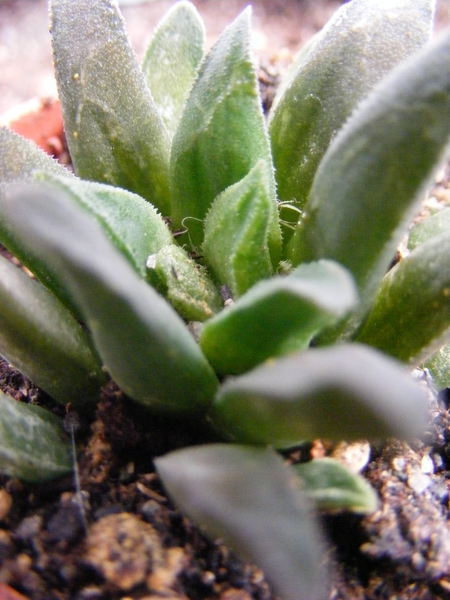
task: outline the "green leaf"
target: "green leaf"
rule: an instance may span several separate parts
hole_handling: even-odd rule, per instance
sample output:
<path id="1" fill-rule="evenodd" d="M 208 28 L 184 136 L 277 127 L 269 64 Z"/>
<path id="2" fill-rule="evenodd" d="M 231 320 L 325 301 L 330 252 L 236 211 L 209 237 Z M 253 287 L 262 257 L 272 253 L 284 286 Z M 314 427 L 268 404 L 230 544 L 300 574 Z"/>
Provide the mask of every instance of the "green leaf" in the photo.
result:
<path id="1" fill-rule="evenodd" d="M 27 240 L 57 271 L 61 279 L 69 288 L 91 332 L 100 355 L 112 377 L 126 394 L 156 410 L 179 413 L 203 410 L 208 405 L 217 385 L 217 381 L 209 365 L 181 319 L 158 293 L 138 277 L 127 262 L 105 236 L 100 227 L 89 215 L 52 189 L 36 188 L 17 193 L 11 201 L 8 211 L 8 217 Z"/>
<path id="2" fill-rule="evenodd" d="M 270 147 L 263 117 L 255 69 L 250 56 L 250 9 L 248 8 L 225 30 L 206 56 L 200 67 L 198 75 L 184 109 L 177 132 L 174 137 L 171 155 L 171 167 L 172 217 L 175 227 L 188 227 L 190 240 L 194 247 L 200 247 L 203 235 L 201 223 L 216 196 L 228 187 L 244 178 L 260 158 L 264 159 L 271 166 Z M 275 199 L 275 188 L 272 180 L 272 194 Z"/>
<path id="3" fill-rule="evenodd" d="M 156 460 L 155 464 L 167 490 L 182 510 L 213 537 L 219 537 L 243 556 L 263 569 L 276 594 L 285 600 L 321 600 L 326 597 L 327 578 L 324 566 L 321 537 L 308 503 L 296 485 L 296 476 L 273 451 L 228 445 L 214 444 L 173 452 Z"/>
<path id="4" fill-rule="evenodd" d="M 98 402 L 100 389 L 106 382 L 106 378 L 102 371 L 100 362 L 89 335 L 64 307 L 44 288 L 4 258 L 0 256 L 0 304 L 2 308 L 0 312 L 0 354 L 37 385 L 58 401 L 64 403 L 72 403 L 76 408 Z"/>
<path id="5" fill-rule="evenodd" d="M 379 288 L 372 308 L 361 330 L 357 335 L 357 340 L 371 345 L 401 360 L 417 364 L 429 356 L 450 338 L 450 300 L 450 231 L 431 239 L 418 247 L 396 265 L 384 278 Z"/>
<path id="6" fill-rule="evenodd" d="M 170 200 L 168 182 L 170 139 L 146 84 L 145 79 L 126 35 L 124 22 L 114 0 L 50 0 L 51 27 L 56 79 L 70 154 L 77 175 L 84 179 L 107 183 L 130 190 L 150 201 L 165 215 L 170 214 Z"/>
<path id="7" fill-rule="evenodd" d="M 441 233 L 450 232 L 450 208 L 446 208 L 420 221 L 412 227 L 408 235 L 408 247 L 411 251 L 421 244 L 441 234 Z"/>
<path id="8" fill-rule="evenodd" d="M 302 441 L 323 438 L 338 441 L 343 440 L 376 439 L 388 437 L 408 437 L 418 435 L 426 422 L 427 399 L 424 390 L 410 379 L 399 364 L 370 348 L 354 344 L 322 349 L 313 349 L 272 361 L 244 375 L 225 382 L 218 392 L 211 413 L 212 422 L 236 442 L 271 444 L 277 447 L 291 447 Z"/>
<path id="9" fill-rule="evenodd" d="M 174 135 L 189 91 L 193 83 L 197 68 L 203 56 L 203 47 L 205 34 L 203 21 L 193 5 L 189 2 L 183 1 L 174 5 L 163 18 L 156 29 L 144 56 L 142 67 L 148 85 L 156 105 L 170 135 Z"/>
<path id="10" fill-rule="evenodd" d="M 450 344 L 446 344 L 425 361 L 424 366 L 428 371 L 432 379 L 434 387 L 438 390 L 450 387 Z"/>
<path id="11" fill-rule="evenodd" d="M 315 38 L 308 52 L 298 61 L 295 75 L 289 73 L 290 80 L 271 115 L 270 128 L 279 199 L 293 203 L 301 209 L 305 205 L 314 176 L 322 157 L 336 132 L 341 128 L 359 101 L 366 97 L 372 87 L 386 75 L 389 70 L 420 48 L 430 37 L 432 24 L 434 0 L 354 0 L 339 9 L 325 27 Z"/>
<path id="12" fill-rule="evenodd" d="M 336 260 L 349 269 L 355 278 L 362 298 L 362 312 L 367 310 L 372 301 L 379 283 L 387 270 L 398 245 L 420 203 L 435 168 L 441 161 L 450 135 L 450 34 L 446 32 L 411 59 L 394 69 L 360 106 L 331 144 L 317 172 L 303 218 L 297 227 L 291 249 L 292 264 L 326 258 Z M 350 332 L 361 321 L 361 314 L 357 314 L 347 328 Z"/>
<path id="13" fill-rule="evenodd" d="M 60 420 L 48 411 L 40 407 L 15 401 L 0 391 L 0 472 L 5 475 L 31 482 L 37 482 L 60 477 L 69 473 L 72 468 L 72 462 L 69 441 L 65 433 Z"/>
<path id="14" fill-rule="evenodd" d="M 257 284 L 237 302 L 206 323 L 202 329 L 199 341 L 201 347 L 215 371 L 224 374 L 239 374 L 252 368 L 267 359 L 296 351 L 307 347 L 313 336 L 324 327 L 333 324 L 347 313 L 357 303 L 357 295 L 353 281 L 349 273 L 336 263 L 324 260 L 314 263 L 301 265 L 288 276 L 274 278 Z"/>
<path id="15" fill-rule="evenodd" d="M 223 308 L 222 300 L 217 290 L 207 274 L 206 269 L 188 257 L 187 253 L 181 248 L 174 245 L 163 247 L 157 254 L 150 255 L 148 265 L 156 274 L 163 287 L 161 291 L 180 315 L 188 321 L 203 321 L 211 317 Z"/>
<path id="16" fill-rule="evenodd" d="M 293 465 L 293 468 L 302 481 L 304 493 L 314 502 L 319 509 L 326 510 L 343 509 L 358 513 L 372 513 L 377 509 L 378 501 L 376 493 L 367 481 L 362 477 L 353 473 L 346 467 L 336 460 L 331 458 L 314 459 L 306 463 Z"/>
<path id="17" fill-rule="evenodd" d="M 235 298 L 239 297 L 260 280 L 271 276 L 277 267 L 280 256 L 281 240 L 276 202 L 271 192 L 271 174 L 265 161 L 261 160 L 255 166 L 241 181 L 229 187 L 216 198 L 205 219 L 205 234 L 202 250 L 206 261 L 219 285 L 227 285 Z"/>

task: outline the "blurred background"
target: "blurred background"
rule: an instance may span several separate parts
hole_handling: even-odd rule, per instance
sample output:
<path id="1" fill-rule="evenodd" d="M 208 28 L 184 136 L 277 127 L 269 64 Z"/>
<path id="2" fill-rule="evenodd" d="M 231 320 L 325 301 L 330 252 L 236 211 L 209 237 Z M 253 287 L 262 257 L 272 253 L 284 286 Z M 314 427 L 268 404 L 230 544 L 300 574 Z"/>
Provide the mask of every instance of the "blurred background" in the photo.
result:
<path id="1" fill-rule="evenodd" d="M 50 40 L 48 30 L 47 0 L 0 0 L 0 115 L 18 104 L 35 96 L 45 97 L 54 95 L 56 91 L 53 75 Z M 253 0 L 253 43 L 255 55 L 259 60 L 269 61 L 275 57 L 294 52 L 306 42 L 329 18 L 344 0 Z M 146 44 L 156 23 L 175 2 L 171 0 L 119 0 L 130 38 L 137 55 L 141 58 Z M 230 23 L 249 2 L 248 0 L 192 0 L 205 22 L 208 46 L 212 44 L 226 25 Z M 438 0 L 437 27 L 441 29 L 449 24 L 450 0 Z"/>

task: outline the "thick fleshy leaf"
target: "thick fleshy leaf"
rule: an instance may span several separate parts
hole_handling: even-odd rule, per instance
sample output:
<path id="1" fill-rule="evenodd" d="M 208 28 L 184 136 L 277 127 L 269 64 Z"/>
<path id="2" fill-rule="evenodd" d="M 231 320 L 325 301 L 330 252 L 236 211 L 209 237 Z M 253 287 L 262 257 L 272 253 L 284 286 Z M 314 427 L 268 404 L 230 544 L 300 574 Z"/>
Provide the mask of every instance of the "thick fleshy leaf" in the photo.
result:
<path id="1" fill-rule="evenodd" d="M 244 375 L 225 382 L 218 392 L 212 410 L 212 422 L 237 442 L 271 444 L 277 447 L 290 447 L 302 441 L 323 438 L 338 441 L 343 440 L 376 439 L 394 436 L 407 437 L 418 435 L 425 425 L 427 402 L 424 390 L 413 381 L 398 363 L 370 348 L 356 344 L 324 349 L 313 349 L 272 361 Z"/>
<path id="2" fill-rule="evenodd" d="M 143 72 L 155 103 L 171 137 L 175 133 L 189 91 L 192 86 L 196 71 L 203 55 L 203 47 L 205 35 L 203 21 L 193 5 L 186 1 L 180 1 L 172 7 L 158 25 L 146 50 L 142 65 Z"/>
<path id="3" fill-rule="evenodd" d="M 170 138 L 157 110 L 126 34 L 123 20 L 115 0 L 50 0 L 50 12 L 55 71 L 69 149 L 76 174 L 82 178 L 111 184 L 132 191 L 148 200 L 166 216 L 170 211 L 170 199 L 168 185 Z"/>
<path id="4" fill-rule="evenodd" d="M 450 231 L 431 239 L 418 247 L 396 265 L 384 278 L 378 290 L 374 304 L 361 330 L 357 335 L 357 340 L 375 347 L 401 360 L 418 364 L 440 347 L 450 338 Z"/>
<path id="5" fill-rule="evenodd" d="M 204 409 L 209 403 L 217 384 L 214 374 L 182 320 L 162 297 L 139 277 L 106 237 L 97 223 L 81 209 L 51 189 L 36 188 L 16 193 L 9 206 L 8 217 L 27 240 L 54 268 L 70 290 L 91 332 L 98 351 L 111 375 L 125 393 L 155 410 L 185 413 Z"/>
<path id="6" fill-rule="evenodd" d="M 206 56 L 200 67 L 197 79 L 187 100 L 173 143 L 171 154 L 172 219 L 175 227 L 187 227 L 192 245 L 199 248 L 203 235 L 202 221 L 216 196 L 228 187 L 244 178 L 259 159 L 264 159 L 271 166 L 271 153 L 259 96 L 256 72 L 250 56 L 250 11 L 248 7 L 222 34 Z M 275 199 L 275 188 L 272 180 L 272 194 Z"/>
<path id="7" fill-rule="evenodd" d="M 155 463 L 166 489 L 182 510 L 210 535 L 221 538 L 243 556 L 263 569 L 276 594 L 285 600 L 323 600 L 326 596 L 327 577 L 324 568 L 323 549 L 319 530 L 304 496 L 296 485 L 296 476 L 273 451 L 230 445 L 215 444 L 177 451 L 157 459 Z"/>
<path id="8" fill-rule="evenodd" d="M 359 101 L 366 97 L 373 86 L 385 76 L 390 69 L 419 49 L 430 37 L 435 0 L 353 0 L 339 9 L 325 27 L 315 38 L 307 54 L 298 62 L 295 76 L 289 74 L 290 82 L 271 115 L 270 130 L 279 198 L 293 203 L 301 209 L 305 205 L 316 170 L 332 138 L 343 125 Z"/>
<path id="9" fill-rule="evenodd" d="M 299 464 L 294 465 L 293 468 L 302 481 L 304 493 L 314 502 L 319 509 L 326 510 L 333 510 L 337 509 L 348 510 L 358 513 L 370 513 L 376 510 L 378 503 L 377 494 L 365 479 L 359 475 L 353 473 L 346 467 L 335 459 L 329 458 L 322 458 Z"/>
<path id="10" fill-rule="evenodd" d="M 445 388 L 450 388 L 450 343 L 443 346 L 429 358 L 425 362 L 424 366 L 428 371 L 432 379 L 434 387 L 438 390 L 441 390 Z"/>
<path id="11" fill-rule="evenodd" d="M 185 319 L 189 321 L 203 321 L 211 317 L 224 307 L 219 293 L 207 273 L 206 269 L 191 259 L 183 249 L 175 245 L 171 245 L 163 248 L 156 254 L 150 256 L 147 265 L 157 275 L 162 290 L 157 286 L 159 290 L 170 302 L 177 312 Z"/>
<path id="12" fill-rule="evenodd" d="M 29 482 L 36 482 L 60 477 L 69 473 L 73 469 L 69 440 L 59 419 L 46 410 L 38 406 L 17 402 L 0 391 L 0 473 Z"/>
<path id="13" fill-rule="evenodd" d="M 366 311 L 371 303 L 381 279 L 386 272 L 399 242 L 418 207 L 435 168 L 441 161 L 450 136 L 450 32 L 447 31 L 412 58 L 394 69 L 360 106 L 331 144 L 317 172 L 303 218 L 297 227 L 291 249 L 293 263 L 329 258 L 341 263 L 351 271 L 357 283 L 362 299 L 362 310 Z M 357 325 L 362 315 L 357 315 L 348 327 L 349 332 Z"/>
<path id="14" fill-rule="evenodd" d="M 95 218 L 111 241 L 126 258 L 142 279 L 147 277 L 146 261 L 148 256 L 168 244 L 174 244 L 170 231 L 162 218 L 150 204 L 136 195 L 121 189 L 93 182 L 82 181 L 74 177 L 68 177 L 37 171 L 34 179 L 46 182 Z M 0 241 L 25 266 L 77 317 L 81 317 L 71 294 L 51 265 L 40 254 L 37 250 L 29 246 L 21 232 L 16 231 L 13 223 L 9 221 L 3 213 L 3 203 L 0 197 Z"/>
<path id="15" fill-rule="evenodd" d="M 281 239 L 276 202 L 273 196 L 271 186 L 271 168 L 261 159 L 243 180 L 228 188 L 216 198 L 205 219 L 205 236 L 202 248 L 202 252 L 209 267 L 218 284 L 228 286 L 234 298 L 238 298 L 260 280 L 270 277 L 278 265 L 281 247 Z"/>
<path id="16" fill-rule="evenodd" d="M 106 383 L 106 378 L 102 371 L 102 366 L 89 335 L 67 310 L 44 288 L 4 258 L 0 256 L 0 354 L 36 384 L 59 402 L 71 403 L 76 407 L 97 403 L 99 399 L 100 387 Z"/>
<path id="17" fill-rule="evenodd" d="M 450 232 L 450 208 L 446 208 L 420 221 L 412 227 L 408 235 L 408 248 L 412 250 L 421 244 L 434 237 L 446 232 Z"/>
<path id="18" fill-rule="evenodd" d="M 314 335 L 324 327 L 333 324 L 344 316 L 357 302 L 357 293 L 352 279 L 346 270 L 331 261 L 322 260 L 316 263 L 303 264 L 288 276 L 275 278 L 261 282 L 255 286 L 237 302 L 206 323 L 202 329 L 199 341 L 201 347 L 216 372 L 223 374 L 240 374 L 256 366 L 269 358 L 279 356 L 306 348 Z"/>

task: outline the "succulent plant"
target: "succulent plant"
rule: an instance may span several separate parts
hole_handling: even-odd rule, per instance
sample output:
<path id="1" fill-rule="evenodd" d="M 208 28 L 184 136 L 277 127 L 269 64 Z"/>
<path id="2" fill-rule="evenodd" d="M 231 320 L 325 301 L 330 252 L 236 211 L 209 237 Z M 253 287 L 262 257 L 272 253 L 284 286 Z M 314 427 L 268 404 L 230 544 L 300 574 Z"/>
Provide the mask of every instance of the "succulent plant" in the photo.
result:
<path id="1" fill-rule="evenodd" d="M 266 125 L 250 48 L 250 8 L 243 11 L 205 54 L 203 22 L 190 2 L 177 2 L 156 29 L 140 66 L 128 41 L 121 16 L 114 0 L 51 0 L 50 9 L 55 71 L 74 175 L 6 128 L 0 128 L 0 241 L 34 276 L 34 280 L 4 259 L 0 261 L 0 354 L 57 400 L 89 412 L 109 374 L 128 397 L 155 412 L 195 419 L 209 418 L 221 443 L 179 450 L 154 461 L 165 486 L 178 505 L 212 535 L 218 535 L 263 568 L 278 594 L 286 598 L 321 598 L 324 586 L 320 536 L 308 509 L 311 498 L 318 506 L 371 511 L 377 499 L 366 483 L 330 459 L 287 468 L 277 451 L 320 437 L 334 441 L 417 436 L 426 421 L 426 394 L 409 376 L 408 368 L 448 356 L 441 350 L 450 327 L 450 228 L 444 218 L 415 240 L 416 247 L 391 270 L 392 259 L 445 152 L 450 138 L 450 32 L 429 43 L 434 9 L 432 0 L 356 0 L 344 5 L 300 53 L 280 87 Z M 17 405 L 2 394 L 0 469 L 9 475 L 37 481 L 71 470 L 71 457 L 59 423 L 48 413 L 33 406 Z M 440 384 L 447 385 L 445 366 L 434 371 Z"/>

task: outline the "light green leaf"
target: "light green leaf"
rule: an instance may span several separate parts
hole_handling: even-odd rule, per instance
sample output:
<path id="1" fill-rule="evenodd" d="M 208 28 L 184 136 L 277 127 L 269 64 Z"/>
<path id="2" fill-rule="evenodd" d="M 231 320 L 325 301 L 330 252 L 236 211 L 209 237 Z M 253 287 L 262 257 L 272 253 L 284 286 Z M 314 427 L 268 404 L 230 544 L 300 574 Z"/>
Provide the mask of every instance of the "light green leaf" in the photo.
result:
<path id="1" fill-rule="evenodd" d="M 174 137 L 171 155 L 172 220 L 176 227 L 188 227 L 191 244 L 198 249 L 203 237 L 203 228 L 201 223 L 216 196 L 228 187 L 244 178 L 260 158 L 264 159 L 271 166 L 270 147 L 263 117 L 255 69 L 250 57 L 250 9 L 248 8 L 225 30 L 206 56 L 200 67 L 198 75 L 183 112 L 178 129 Z M 272 194 L 275 199 L 275 188 L 272 180 Z"/>
<path id="2" fill-rule="evenodd" d="M 441 162 L 450 133 L 450 33 L 446 32 L 409 60 L 394 69 L 360 106 L 331 144 L 317 172 L 303 218 L 299 224 L 292 241 L 291 256 L 293 263 L 329 258 L 341 263 L 351 271 L 357 283 L 362 299 L 362 312 L 367 310 L 373 299 L 377 288 L 391 261 L 399 242 L 418 207 L 435 168 Z M 347 329 L 351 332 L 361 319 L 361 314 L 356 314 Z"/>
<path id="3" fill-rule="evenodd" d="M 424 390 L 413 381 L 398 363 L 376 351 L 363 345 L 352 344 L 323 349 L 313 349 L 272 361 L 242 376 L 226 381 L 218 391 L 211 413 L 212 422 L 237 442 L 271 444 L 277 447 L 291 447 L 302 441 L 324 438 L 336 441 L 396 437 L 408 437 L 418 435 L 426 422 L 427 402 Z"/>
<path id="4" fill-rule="evenodd" d="M 193 83 L 197 68 L 203 56 L 203 47 L 205 35 L 203 21 L 191 2 L 182 1 L 175 4 L 162 19 L 155 31 L 145 53 L 142 65 L 142 69 L 155 103 L 171 137 L 175 133 L 189 91 Z"/>
<path id="5" fill-rule="evenodd" d="M 58 401 L 64 403 L 71 403 L 78 408 L 99 402 L 100 387 L 106 383 L 106 378 L 102 371 L 102 366 L 89 335 L 73 317 L 49 292 L 4 258 L 0 258 L 0 354 L 42 389 Z"/>
<path id="6" fill-rule="evenodd" d="M 372 513 L 377 509 L 378 499 L 374 490 L 364 478 L 351 472 L 348 468 L 336 460 L 331 458 L 314 459 L 306 463 L 293 465 L 293 468 L 302 481 L 304 493 L 314 502 L 319 509 L 326 510 L 332 510 L 336 509 L 349 510 L 356 513 Z"/>
<path id="7" fill-rule="evenodd" d="M 165 215 L 170 214 L 170 199 L 168 185 L 168 176 L 170 141 L 167 131 L 159 115 L 125 31 L 124 21 L 114 0 L 50 0 L 51 27 L 56 79 L 70 154 L 77 175 L 84 179 L 98 181 L 127 189 L 150 201 Z"/>
<path id="8" fill-rule="evenodd" d="M 112 377 L 126 394 L 155 410 L 179 413 L 194 412 L 205 409 L 214 393 L 217 382 L 212 370 L 182 320 L 158 293 L 138 277 L 127 262 L 105 236 L 98 224 L 81 209 L 53 190 L 39 187 L 16 195 L 11 201 L 7 217 L 35 249 L 52 265 L 71 292 L 90 330 L 99 353 Z"/>
<path id="9" fill-rule="evenodd" d="M 228 188 L 216 198 L 205 219 L 205 236 L 202 249 L 205 259 L 219 285 L 227 285 L 235 298 L 239 297 L 260 280 L 271 276 L 277 267 L 280 256 L 281 240 L 276 202 L 271 192 L 271 173 L 267 164 L 262 159 L 242 180 Z"/>
<path id="10" fill-rule="evenodd" d="M 450 387 L 450 343 L 443 346 L 429 358 L 425 362 L 424 366 L 428 371 L 432 379 L 434 387 L 438 390 Z"/>
<path id="11" fill-rule="evenodd" d="M 408 235 L 408 248 L 412 250 L 421 244 L 434 237 L 446 232 L 450 232 L 450 208 L 446 208 L 420 221 L 412 227 Z"/>
<path id="12" fill-rule="evenodd" d="M 270 127 L 279 198 L 293 203 L 301 209 L 305 205 L 316 170 L 333 136 L 343 125 L 355 107 L 384 76 L 398 63 L 417 51 L 430 37 L 435 1 L 428 0 L 353 0 L 340 8 L 315 38 L 308 52 L 298 61 L 295 75 L 289 73 L 290 80 L 270 117 Z"/>
<path id="13" fill-rule="evenodd" d="M 183 511 L 212 536 L 221 538 L 244 557 L 262 568 L 277 595 L 286 600 L 322 600 L 326 597 L 327 577 L 324 569 L 323 550 L 319 529 L 309 508 L 309 504 L 296 485 L 296 476 L 272 450 L 216 444 L 172 452 L 154 462 L 168 492 Z"/>
<path id="14" fill-rule="evenodd" d="M 357 303 L 357 294 L 351 276 L 339 264 L 324 260 L 314 263 L 301 265 L 288 276 L 275 278 L 258 283 L 238 301 L 203 325 L 199 340 L 200 346 L 215 370 L 222 374 L 237 374 L 242 373 L 272 357 L 281 356 L 307 347 L 313 336 L 324 327 L 333 324 L 347 313 Z"/>
<path id="15" fill-rule="evenodd" d="M 72 468 L 72 462 L 69 441 L 65 433 L 60 420 L 48 411 L 40 407 L 15 401 L 0 391 L 0 472 L 5 475 L 31 482 L 37 482 L 60 477 L 69 473 Z"/>
<path id="16" fill-rule="evenodd" d="M 175 245 L 171 245 L 163 248 L 156 254 L 148 258 L 151 268 L 156 274 L 162 287 L 159 291 L 167 298 L 178 313 L 185 319 L 189 321 L 203 321 L 211 317 L 223 308 L 222 300 L 217 290 L 207 274 L 206 269 L 188 257 L 187 253 L 181 248 Z"/>
<path id="17" fill-rule="evenodd" d="M 418 364 L 440 347 L 450 336 L 450 299 L 450 231 L 431 239 L 419 246 L 393 268 L 384 278 L 379 288 L 372 308 L 362 328 L 355 338 L 360 341 L 371 345 L 401 360 Z"/>

